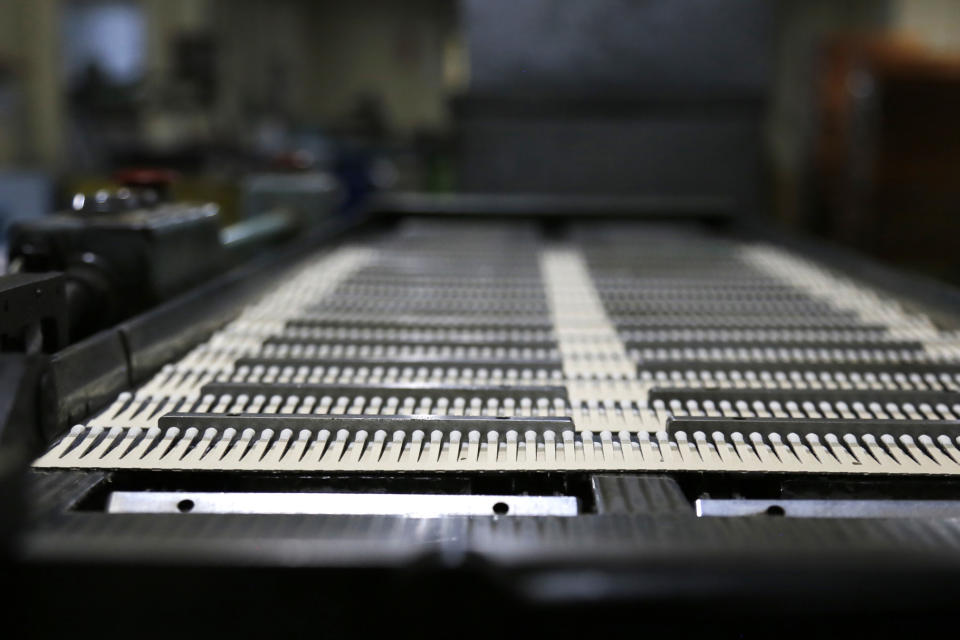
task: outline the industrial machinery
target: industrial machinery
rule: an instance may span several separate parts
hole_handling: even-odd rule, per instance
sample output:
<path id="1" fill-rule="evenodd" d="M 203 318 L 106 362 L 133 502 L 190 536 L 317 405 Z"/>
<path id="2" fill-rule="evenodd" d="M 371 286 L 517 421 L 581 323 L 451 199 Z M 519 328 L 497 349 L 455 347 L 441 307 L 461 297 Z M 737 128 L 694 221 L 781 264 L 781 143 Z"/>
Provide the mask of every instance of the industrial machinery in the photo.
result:
<path id="1" fill-rule="evenodd" d="M 560 632 L 806 633 L 826 631 L 889 633 L 930 629 L 950 618 L 960 570 L 960 346 L 956 294 L 753 225 L 717 202 L 487 196 L 385 199 L 351 229 L 327 227 L 115 327 L 50 355 L 40 369 L 36 437 L 43 442 L 22 478 L 24 512 L 9 553 L 31 629 L 207 632 L 230 627 L 282 634 L 308 625 L 319 631 L 483 629 L 521 622 Z"/>

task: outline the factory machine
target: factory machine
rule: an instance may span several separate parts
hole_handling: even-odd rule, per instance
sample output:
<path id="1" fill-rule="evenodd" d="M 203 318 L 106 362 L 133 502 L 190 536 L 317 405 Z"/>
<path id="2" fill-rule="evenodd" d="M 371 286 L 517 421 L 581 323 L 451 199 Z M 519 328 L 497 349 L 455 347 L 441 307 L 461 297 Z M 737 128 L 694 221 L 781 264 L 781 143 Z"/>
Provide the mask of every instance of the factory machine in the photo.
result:
<path id="1" fill-rule="evenodd" d="M 952 615 L 960 570 L 960 298 L 955 292 L 750 223 L 721 202 L 463 196 L 385 198 L 354 223 L 327 223 L 246 259 L 63 348 L 70 275 L 19 273 L 3 292 L 27 301 L 5 309 L 7 360 L 21 364 L 4 390 L 7 415 L 4 469 L 7 555 L 31 629 L 207 632 L 236 627 L 278 634 L 301 628 L 357 633 L 374 628 L 467 630 L 521 623 L 552 631 L 815 633 L 829 631 L 888 633 L 933 629 Z M 209 211 L 200 209 L 177 220 L 201 229 Z"/>

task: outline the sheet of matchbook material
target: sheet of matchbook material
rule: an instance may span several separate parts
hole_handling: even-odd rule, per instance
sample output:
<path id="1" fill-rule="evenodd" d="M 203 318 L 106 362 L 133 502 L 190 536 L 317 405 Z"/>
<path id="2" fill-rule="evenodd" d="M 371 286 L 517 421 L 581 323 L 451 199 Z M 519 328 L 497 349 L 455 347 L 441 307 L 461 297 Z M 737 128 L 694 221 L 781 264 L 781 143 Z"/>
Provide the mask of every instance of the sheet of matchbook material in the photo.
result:
<path id="1" fill-rule="evenodd" d="M 678 470 L 805 473 L 960 474 L 960 401 L 960 339 L 877 293 L 777 247 L 744 243 L 707 230 L 664 223 L 620 222 L 577 223 L 559 239 L 523 222 L 410 220 L 379 238 L 316 255 L 297 266 L 226 326 L 137 390 L 125 393 L 87 423 L 75 426 L 34 464 L 46 468 L 290 471 Z"/>

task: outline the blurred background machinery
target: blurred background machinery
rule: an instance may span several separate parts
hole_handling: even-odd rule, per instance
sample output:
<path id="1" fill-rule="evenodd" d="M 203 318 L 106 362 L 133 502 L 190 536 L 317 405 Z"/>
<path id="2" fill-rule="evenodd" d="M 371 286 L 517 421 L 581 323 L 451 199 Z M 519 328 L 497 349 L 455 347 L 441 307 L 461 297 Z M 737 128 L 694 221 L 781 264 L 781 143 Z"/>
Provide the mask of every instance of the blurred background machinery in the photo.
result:
<path id="1" fill-rule="evenodd" d="M 74 192 L 108 188 L 113 171 L 137 165 L 179 170 L 174 198 L 216 202 L 227 225 L 258 207 L 246 199 L 265 188 L 255 173 L 319 171 L 337 176 L 346 205 L 355 205 L 371 190 L 594 194 L 726 197 L 746 210 L 940 277 L 958 279 L 945 242 L 956 224 L 956 120 L 959 35 L 956 7 L 948 0 L 720 2 L 536 1 L 523 3 L 438 0 L 342 3 L 287 0 L 269 5 L 252 0 L 44 0 L 28 3 L 6 0 L 0 4 L 0 213 L 4 221 L 66 208 Z"/>

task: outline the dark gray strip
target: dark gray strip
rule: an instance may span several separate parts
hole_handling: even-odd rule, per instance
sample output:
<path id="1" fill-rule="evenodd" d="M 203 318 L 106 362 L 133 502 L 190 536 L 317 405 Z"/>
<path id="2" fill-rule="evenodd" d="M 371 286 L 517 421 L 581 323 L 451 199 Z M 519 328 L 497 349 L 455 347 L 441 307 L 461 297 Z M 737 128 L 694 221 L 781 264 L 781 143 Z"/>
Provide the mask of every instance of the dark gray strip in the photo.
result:
<path id="1" fill-rule="evenodd" d="M 448 358 L 407 356 L 402 358 L 390 358 L 382 356 L 360 357 L 328 357 L 318 356 L 314 358 L 241 358 L 236 362 L 236 366 L 272 366 L 283 367 L 290 366 L 297 367 L 302 366 L 313 367 L 317 366 L 330 367 L 382 367 L 386 369 L 397 367 L 455 368 L 461 370 L 466 368 L 499 369 L 544 369 L 559 372 L 562 368 L 561 360 L 488 359 L 463 358 L 452 355 Z"/>
<path id="2" fill-rule="evenodd" d="M 202 393 L 220 396 L 228 394 L 234 396 L 244 394 L 249 396 L 264 395 L 331 397 L 394 397 L 403 398 L 407 397 L 439 399 L 457 397 L 491 399 L 515 399 L 529 398 L 535 401 L 543 398 L 568 400 L 567 389 L 561 386 L 461 385 L 447 385 L 427 383 L 361 385 L 357 384 L 272 384 L 250 383 L 214 383 L 203 386 Z"/>
<path id="3" fill-rule="evenodd" d="M 522 435 L 527 431 L 534 431 L 539 434 L 552 431 L 559 435 L 562 431 L 575 429 L 572 420 L 565 417 L 533 418 L 515 417 L 459 417 L 422 415 L 406 416 L 254 414 L 227 415 L 223 414 L 171 413 L 160 418 L 158 425 L 161 429 L 177 427 L 183 430 L 192 427 L 199 429 L 201 433 L 211 427 L 221 431 L 230 427 L 240 431 L 247 428 L 260 429 L 270 428 L 276 431 L 288 428 L 295 431 L 306 429 L 314 432 L 326 429 L 333 433 L 343 428 L 352 433 L 363 430 L 371 434 L 379 429 L 389 432 L 398 430 L 411 431 L 419 429 L 427 433 L 436 430 L 446 433 L 452 431 L 468 432 L 478 430 L 484 439 L 489 431 L 495 431 L 502 436 L 512 429 Z"/>
<path id="4" fill-rule="evenodd" d="M 653 388 L 649 395 L 649 401 L 663 400 L 668 403 L 672 400 L 679 400 L 684 403 L 691 400 L 702 403 L 707 400 L 718 402 L 723 399 L 732 402 L 743 400 L 748 402 L 759 401 L 766 403 L 773 401 L 782 403 L 793 401 L 798 403 L 827 401 L 832 403 L 840 401 L 849 403 L 856 402 L 869 403 L 876 402 L 883 405 L 889 402 L 898 404 L 907 403 L 919 404 L 924 403 L 934 404 L 960 402 L 960 392 L 944 391 L 892 391 L 870 390 L 754 389 L 685 389 Z"/>
<path id="5" fill-rule="evenodd" d="M 960 436 L 960 421 L 874 420 L 826 420 L 781 418 L 759 419 L 739 419 L 712 417 L 686 417 L 669 419 L 665 430 L 672 435 L 683 430 L 690 438 L 696 431 L 701 431 L 708 435 L 717 431 L 728 437 L 733 433 L 740 433 L 746 438 L 752 433 L 757 432 L 764 436 L 775 432 L 784 438 L 791 433 L 796 433 L 802 437 L 807 434 L 814 434 L 821 438 L 827 434 L 834 434 L 841 438 L 845 434 L 861 435 L 871 434 L 879 439 L 884 433 L 898 438 L 902 435 L 908 435 L 915 438 L 920 435 L 925 434 L 935 439 L 940 435 L 946 435 L 953 439 Z"/>

